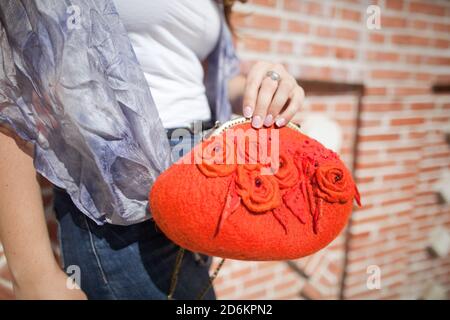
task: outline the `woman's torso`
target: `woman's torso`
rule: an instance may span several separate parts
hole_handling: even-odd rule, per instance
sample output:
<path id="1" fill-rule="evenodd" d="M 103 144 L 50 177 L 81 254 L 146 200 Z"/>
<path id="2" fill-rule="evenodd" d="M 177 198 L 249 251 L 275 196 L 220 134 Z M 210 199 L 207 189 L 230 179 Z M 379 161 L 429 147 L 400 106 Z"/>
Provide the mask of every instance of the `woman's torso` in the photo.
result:
<path id="1" fill-rule="evenodd" d="M 203 82 L 204 74 L 202 62 L 214 48 L 220 35 L 220 20 L 219 9 L 216 2 L 212 0 L 173 0 L 169 1 L 159 0 L 114 0 L 118 12 L 127 32 L 150 89 L 164 127 L 169 128 L 185 126 L 196 120 L 208 120 L 211 116 Z"/>

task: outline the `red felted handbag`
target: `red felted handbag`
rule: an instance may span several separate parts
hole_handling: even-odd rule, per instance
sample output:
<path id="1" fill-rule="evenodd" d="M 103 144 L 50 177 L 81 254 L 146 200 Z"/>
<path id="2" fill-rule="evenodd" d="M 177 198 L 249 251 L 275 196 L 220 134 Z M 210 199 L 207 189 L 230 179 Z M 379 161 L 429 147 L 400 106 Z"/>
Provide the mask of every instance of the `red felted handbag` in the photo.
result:
<path id="1" fill-rule="evenodd" d="M 345 226 L 351 213 L 354 199 L 360 204 L 359 194 L 350 172 L 335 152 L 328 149 L 315 140 L 301 133 L 299 127 L 291 123 L 282 128 L 253 129 L 247 119 L 240 118 L 225 123 L 210 136 L 159 176 L 149 195 L 151 213 L 157 225 L 168 238 L 183 248 L 208 255 L 241 260 L 283 260 L 299 258 L 316 252 L 331 242 Z"/>

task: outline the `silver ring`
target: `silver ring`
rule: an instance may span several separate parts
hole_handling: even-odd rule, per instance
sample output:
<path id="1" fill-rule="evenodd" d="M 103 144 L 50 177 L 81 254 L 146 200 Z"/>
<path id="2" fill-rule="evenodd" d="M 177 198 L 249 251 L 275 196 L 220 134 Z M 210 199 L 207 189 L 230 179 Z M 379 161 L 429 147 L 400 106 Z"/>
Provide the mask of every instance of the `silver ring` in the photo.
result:
<path id="1" fill-rule="evenodd" d="M 281 81 L 281 75 L 276 72 L 271 70 L 266 73 L 266 76 L 271 78 L 273 80 L 278 82 Z"/>

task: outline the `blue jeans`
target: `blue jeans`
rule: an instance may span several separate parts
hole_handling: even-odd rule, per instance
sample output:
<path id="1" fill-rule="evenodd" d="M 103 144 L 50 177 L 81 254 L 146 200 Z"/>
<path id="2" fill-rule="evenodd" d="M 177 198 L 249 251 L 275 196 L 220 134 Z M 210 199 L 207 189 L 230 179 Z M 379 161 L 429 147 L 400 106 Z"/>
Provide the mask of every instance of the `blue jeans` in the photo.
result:
<path id="1" fill-rule="evenodd" d="M 99 226 L 78 210 L 65 191 L 55 188 L 54 206 L 59 224 L 59 232 L 63 261 L 65 269 L 72 265 L 79 266 L 81 279 L 80 286 L 90 299 L 166 299 L 179 247 L 172 242 L 160 231 L 152 220 L 128 226 L 122 226 L 107 224 Z M 186 250 L 183 259 L 174 296 L 175 299 L 195 299 L 208 283 L 209 275 L 210 259 L 206 256 L 195 254 Z M 205 299 L 215 299 L 215 294 L 212 287 L 205 295 Z M 171 141 L 172 146 L 177 145 L 177 141 Z M 190 140 L 182 143 L 192 144 Z"/>

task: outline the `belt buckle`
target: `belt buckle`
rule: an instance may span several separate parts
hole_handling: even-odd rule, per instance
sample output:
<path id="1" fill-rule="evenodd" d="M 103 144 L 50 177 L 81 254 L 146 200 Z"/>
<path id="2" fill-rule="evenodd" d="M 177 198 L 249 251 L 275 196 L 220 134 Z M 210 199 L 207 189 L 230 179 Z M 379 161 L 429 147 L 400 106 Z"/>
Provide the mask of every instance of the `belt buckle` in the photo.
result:
<path id="1" fill-rule="evenodd" d="M 216 130 L 222 125 L 220 121 L 215 121 L 215 123 L 213 127 L 209 129 L 202 131 L 202 138 L 205 139 L 209 138 L 212 134 L 213 135 Z"/>

